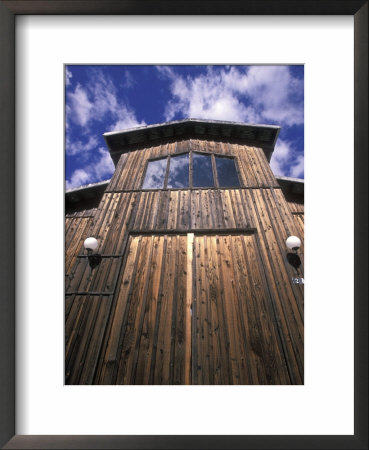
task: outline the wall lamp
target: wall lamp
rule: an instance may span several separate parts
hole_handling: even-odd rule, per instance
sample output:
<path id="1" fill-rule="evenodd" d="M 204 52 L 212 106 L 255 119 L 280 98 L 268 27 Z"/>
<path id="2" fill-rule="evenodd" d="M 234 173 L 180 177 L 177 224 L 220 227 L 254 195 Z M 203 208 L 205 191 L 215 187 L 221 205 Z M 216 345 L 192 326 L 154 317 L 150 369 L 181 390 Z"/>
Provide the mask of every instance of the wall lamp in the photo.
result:
<path id="1" fill-rule="evenodd" d="M 100 254 L 94 253 L 92 252 L 97 249 L 98 245 L 99 245 L 97 240 L 93 237 L 88 237 L 84 242 L 84 246 L 87 251 L 88 255 L 88 259 L 91 269 L 93 269 L 101 263 L 102 257 Z"/>
<path id="2" fill-rule="evenodd" d="M 301 264 L 301 260 L 297 253 L 301 245 L 301 241 L 298 237 L 294 236 L 291 236 L 286 239 L 286 244 L 288 248 L 294 251 L 293 253 L 291 252 L 287 253 L 287 259 L 290 264 L 298 271 Z"/>

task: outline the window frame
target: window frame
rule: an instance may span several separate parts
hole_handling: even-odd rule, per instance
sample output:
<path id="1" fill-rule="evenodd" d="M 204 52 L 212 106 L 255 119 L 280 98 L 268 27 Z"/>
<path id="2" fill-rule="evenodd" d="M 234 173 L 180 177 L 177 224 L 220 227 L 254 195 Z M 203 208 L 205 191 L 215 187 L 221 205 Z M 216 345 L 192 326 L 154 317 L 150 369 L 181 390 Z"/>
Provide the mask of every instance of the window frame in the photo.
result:
<path id="1" fill-rule="evenodd" d="M 214 158 L 213 153 L 207 152 L 195 151 L 191 151 L 192 153 L 192 165 L 190 165 L 190 170 L 193 174 L 193 154 L 197 154 L 201 155 L 210 156 L 211 166 L 211 170 L 212 172 L 214 185 L 212 186 L 204 187 L 194 187 L 193 184 L 193 175 L 192 177 L 192 182 L 191 189 L 208 189 L 219 188 L 218 183 L 217 185 L 216 179 L 214 175 L 214 163 L 215 159 Z"/>
<path id="2" fill-rule="evenodd" d="M 218 186 L 219 184 L 218 175 L 216 163 L 216 157 L 221 158 L 227 159 L 231 159 L 233 160 L 236 173 L 239 184 L 238 186 L 226 186 L 228 187 L 223 186 L 223 188 L 227 188 L 231 189 L 236 188 L 243 187 L 243 185 L 241 182 L 242 178 L 240 172 L 238 164 L 238 159 L 236 156 L 232 156 L 216 154 L 211 154 L 214 155 L 214 163 L 213 161 L 214 169 L 216 174 Z"/>
<path id="3" fill-rule="evenodd" d="M 167 187 L 169 178 L 170 165 L 170 161 L 172 157 L 182 156 L 183 155 L 191 153 L 186 151 L 184 152 L 176 153 L 167 155 L 168 159 L 168 163 L 166 176 L 164 186 L 166 186 L 164 189 L 164 187 L 161 189 L 172 190 L 181 190 L 185 189 L 186 191 L 190 187 L 178 188 Z M 189 182 L 189 186 L 191 185 L 192 181 L 190 178 L 191 173 L 192 173 L 191 169 L 192 159 L 191 155 L 189 155 L 189 176 L 188 178 Z"/>
<path id="4" fill-rule="evenodd" d="M 145 164 L 145 166 L 143 174 L 144 174 L 140 185 L 140 189 L 146 191 L 157 190 L 161 190 L 164 188 L 143 188 L 144 183 L 146 178 L 147 172 L 149 165 L 150 162 L 167 159 L 166 163 L 166 167 L 164 177 L 164 185 L 165 185 L 168 168 L 168 158 L 169 154 L 164 156 L 160 156 L 148 159 Z"/>
<path id="5" fill-rule="evenodd" d="M 145 191 L 172 190 L 187 190 L 210 189 L 235 189 L 244 187 L 239 169 L 238 162 L 238 157 L 233 155 L 226 155 L 198 150 L 190 150 L 188 151 L 183 151 L 178 153 L 168 154 L 164 156 L 159 156 L 150 158 L 146 161 L 143 178 L 141 184 L 141 190 Z M 189 183 L 188 187 L 178 188 L 167 187 L 168 183 L 170 166 L 170 159 L 179 156 L 189 154 L 189 178 L 188 176 Z M 214 185 L 205 187 L 193 187 L 193 155 L 194 153 L 211 157 L 211 163 Z M 239 184 L 234 186 L 220 186 L 219 183 L 216 162 L 216 157 L 225 158 L 233 160 Z M 144 183 L 148 169 L 149 163 L 167 158 L 167 161 L 164 178 L 163 186 L 159 188 L 144 188 L 142 187 Z"/>

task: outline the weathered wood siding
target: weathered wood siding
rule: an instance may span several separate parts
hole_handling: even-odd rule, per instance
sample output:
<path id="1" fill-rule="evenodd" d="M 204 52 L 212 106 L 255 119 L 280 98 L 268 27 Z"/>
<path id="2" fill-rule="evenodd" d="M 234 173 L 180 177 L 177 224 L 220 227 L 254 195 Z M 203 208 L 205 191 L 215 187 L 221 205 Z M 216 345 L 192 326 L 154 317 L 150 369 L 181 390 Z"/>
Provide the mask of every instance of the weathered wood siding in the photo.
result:
<path id="1" fill-rule="evenodd" d="M 67 249 L 65 263 L 65 273 L 68 277 L 71 269 L 75 263 L 77 255 L 80 253 L 81 245 L 85 239 L 92 222 L 92 218 L 95 212 L 95 209 L 90 209 L 88 210 L 84 210 L 66 215 L 65 224 L 65 248 Z"/>
<path id="2" fill-rule="evenodd" d="M 74 239 L 70 223 L 66 226 L 68 267 L 66 283 L 66 384 L 302 384 L 304 371 L 303 286 L 290 283 L 295 271 L 287 262 L 285 240 L 291 234 L 303 238 L 303 223 L 297 221 L 274 177 L 262 149 L 218 142 L 191 139 L 131 152 L 121 156 L 114 175 L 93 217 L 83 224 L 75 225 Z M 191 150 L 236 156 L 241 185 L 240 189 L 185 189 L 141 191 L 147 159 Z M 83 241 L 90 234 L 100 241 L 99 252 L 103 257 L 100 265 L 92 271 L 83 250 Z"/>
<path id="3" fill-rule="evenodd" d="M 302 237 L 304 236 L 304 194 L 296 194 L 288 193 L 284 195 L 290 211 L 293 217 L 295 224 L 297 236 Z M 301 251 L 303 254 L 303 245 Z"/>
<path id="4" fill-rule="evenodd" d="M 304 214 L 304 194 L 285 193 L 285 198 L 288 205 L 292 214 Z"/>

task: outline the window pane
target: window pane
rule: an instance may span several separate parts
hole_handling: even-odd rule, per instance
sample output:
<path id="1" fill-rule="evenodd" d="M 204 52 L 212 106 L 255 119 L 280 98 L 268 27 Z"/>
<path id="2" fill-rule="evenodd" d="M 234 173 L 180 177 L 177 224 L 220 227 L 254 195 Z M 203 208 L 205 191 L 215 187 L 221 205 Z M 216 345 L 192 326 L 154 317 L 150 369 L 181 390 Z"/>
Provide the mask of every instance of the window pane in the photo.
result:
<path id="1" fill-rule="evenodd" d="M 219 186 L 222 187 L 236 187 L 240 186 L 240 185 L 235 165 L 235 162 L 233 158 L 219 157 L 215 157 L 216 161 L 217 174 L 218 178 Z"/>
<path id="2" fill-rule="evenodd" d="M 193 187 L 213 187 L 214 185 L 211 160 L 211 156 L 201 154 L 193 153 Z"/>
<path id="3" fill-rule="evenodd" d="M 189 186 L 189 154 L 183 154 L 176 156 L 172 156 L 170 160 L 170 164 L 168 180 L 168 188 L 183 188 Z"/>
<path id="4" fill-rule="evenodd" d="M 160 160 L 149 161 L 146 172 L 146 174 L 142 188 L 145 189 L 158 189 L 163 188 L 164 182 L 167 163 L 167 158 L 159 159 Z"/>

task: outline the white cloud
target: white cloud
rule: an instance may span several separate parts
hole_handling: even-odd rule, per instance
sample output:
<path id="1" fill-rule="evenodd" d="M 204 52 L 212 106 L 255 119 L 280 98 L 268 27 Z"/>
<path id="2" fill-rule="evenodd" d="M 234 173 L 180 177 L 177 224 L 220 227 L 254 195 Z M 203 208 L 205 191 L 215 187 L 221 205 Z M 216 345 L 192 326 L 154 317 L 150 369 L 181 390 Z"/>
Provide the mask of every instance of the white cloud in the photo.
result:
<path id="1" fill-rule="evenodd" d="M 132 76 L 128 70 L 125 70 L 124 75 L 124 77 L 123 86 L 127 89 L 134 87 L 136 83 L 134 78 Z"/>
<path id="2" fill-rule="evenodd" d="M 93 169 L 96 177 L 100 180 L 107 177 L 111 177 L 111 176 L 114 171 L 114 164 L 111 158 L 109 151 L 103 148 L 100 148 L 99 151 L 100 158 L 97 164 L 94 165 Z"/>
<path id="3" fill-rule="evenodd" d="M 90 178 L 90 174 L 86 171 L 82 169 L 78 169 L 73 172 L 73 173 L 70 179 L 66 181 L 66 189 L 70 189 L 86 184 L 88 184 Z"/>
<path id="4" fill-rule="evenodd" d="M 287 66 L 252 66 L 247 74 L 247 92 L 251 98 L 253 103 L 256 107 L 261 109 L 261 115 L 269 120 L 274 120 L 278 123 L 287 125 L 302 124 L 304 119 L 304 115 L 302 97 L 303 88 L 302 81 L 292 77 L 290 72 Z"/>
<path id="5" fill-rule="evenodd" d="M 66 85 L 69 86 L 71 84 L 72 72 L 67 69 L 69 68 L 66 68 L 66 75 L 65 79 L 66 81 Z"/>
<path id="6" fill-rule="evenodd" d="M 107 179 L 111 177 L 114 171 L 114 165 L 109 153 L 107 150 L 101 147 L 98 151 L 99 157 L 98 161 L 96 163 L 94 162 L 88 165 L 82 169 L 76 169 L 71 176 L 69 180 L 66 181 L 66 189 L 70 189 L 91 183 L 101 181 Z"/>
<path id="7" fill-rule="evenodd" d="M 82 142 L 81 140 L 73 141 L 75 142 L 70 142 L 70 140 L 67 135 L 66 150 L 67 155 L 75 155 L 83 153 L 86 153 L 97 147 L 98 143 L 98 139 L 96 137 L 92 136 L 89 138 L 87 142 Z"/>
<path id="8" fill-rule="evenodd" d="M 303 178 L 304 176 L 304 159 L 303 155 L 299 155 L 296 159 L 296 161 L 290 168 L 290 169 L 289 173 L 291 177 L 298 178 Z"/>
<path id="9" fill-rule="evenodd" d="M 272 170 L 275 175 L 286 175 L 284 167 L 288 162 L 290 157 L 290 146 L 288 142 L 279 139 L 276 144 L 270 163 Z"/>
<path id="10" fill-rule="evenodd" d="M 92 111 L 94 107 L 93 103 L 90 102 L 86 91 L 79 83 L 73 92 L 69 92 L 67 95 L 69 103 L 66 110 L 67 116 L 67 121 L 70 118 L 72 121 L 81 126 L 85 126 L 88 122 L 92 116 Z M 70 117 L 68 117 L 69 113 Z"/>
<path id="11" fill-rule="evenodd" d="M 272 155 L 270 165 L 274 174 L 276 175 L 293 177 L 294 178 L 303 178 L 304 174 L 304 157 L 302 153 L 297 153 L 293 151 L 293 147 L 291 143 L 283 140 L 279 139 L 276 144 L 275 149 Z"/>
<path id="12" fill-rule="evenodd" d="M 174 80 L 176 77 L 176 75 L 174 71 L 171 67 L 160 65 L 156 66 L 155 67 L 159 73 L 159 75 L 162 79 L 166 79 L 169 78 Z"/>
<path id="13" fill-rule="evenodd" d="M 169 70 L 169 72 L 161 68 L 159 73 L 164 74 L 168 73 L 171 81 L 171 92 L 173 96 L 171 100 L 168 104 L 165 111 L 166 120 L 172 120 L 178 112 L 186 117 L 238 121 L 244 121 L 248 118 L 255 120 L 257 118 L 254 112 L 250 108 L 240 101 L 237 95 L 232 92 L 222 78 L 222 73 L 215 73 L 211 71 L 206 75 L 201 75 L 194 78 L 185 78 L 173 76 L 173 71 Z"/>
<path id="14" fill-rule="evenodd" d="M 161 78 L 166 77 L 170 82 L 170 88 L 172 96 L 165 109 L 166 120 L 172 120 L 177 113 L 186 117 L 216 119 L 254 123 L 263 121 L 274 122 L 281 125 L 303 124 L 302 81 L 292 77 L 288 66 L 254 66 L 247 70 L 242 67 L 232 67 L 224 69 L 219 69 L 209 66 L 207 73 L 191 77 L 183 77 L 175 73 L 172 68 L 163 66 L 156 66 Z"/>
<path id="15" fill-rule="evenodd" d="M 139 122 L 136 118 L 134 112 L 128 109 L 124 106 L 122 106 L 116 115 L 118 120 L 110 126 L 108 131 L 118 131 L 127 129 L 147 125 L 144 121 Z"/>
<path id="16" fill-rule="evenodd" d="M 66 152 L 68 156 L 77 156 L 79 164 L 84 164 L 82 168 L 77 168 L 66 183 L 68 189 L 85 184 L 102 180 L 112 175 L 114 168 L 109 152 L 102 147 L 98 149 L 99 141 L 96 131 L 99 122 L 104 125 L 104 131 L 114 131 L 146 125 L 144 121 L 137 120 L 135 112 L 118 97 L 118 91 L 111 78 L 105 75 L 101 69 L 92 68 L 89 73 L 89 79 L 83 87 L 79 82 L 72 91 L 67 92 L 66 117 Z M 71 134 L 72 124 L 81 126 L 83 137 L 72 141 Z M 127 72 L 122 83 L 134 83 Z"/>
<path id="17" fill-rule="evenodd" d="M 93 113 L 92 117 L 96 120 L 100 120 L 108 113 L 116 114 L 119 110 L 120 106 L 117 99 L 117 93 L 116 88 L 110 78 L 105 76 L 102 71 L 95 69 L 91 73 L 91 78 L 87 86 L 88 90 L 93 102 Z"/>
<path id="18" fill-rule="evenodd" d="M 147 124 L 143 121 L 138 121 L 133 110 L 122 101 L 118 100 L 118 92 L 113 82 L 109 77 L 105 76 L 102 70 L 96 69 L 90 70 L 90 79 L 84 88 L 78 83 L 75 90 L 67 93 L 67 105 L 66 109 L 67 119 L 67 124 L 71 121 L 83 127 L 88 127 L 92 121 L 110 120 L 111 124 L 105 131 L 111 131 L 120 130 Z M 125 82 L 130 80 L 125 76 Z"/>

